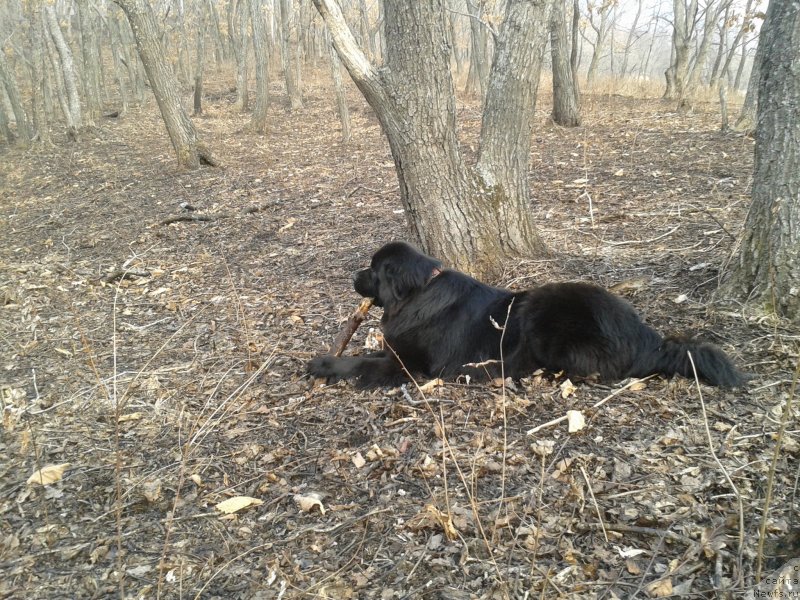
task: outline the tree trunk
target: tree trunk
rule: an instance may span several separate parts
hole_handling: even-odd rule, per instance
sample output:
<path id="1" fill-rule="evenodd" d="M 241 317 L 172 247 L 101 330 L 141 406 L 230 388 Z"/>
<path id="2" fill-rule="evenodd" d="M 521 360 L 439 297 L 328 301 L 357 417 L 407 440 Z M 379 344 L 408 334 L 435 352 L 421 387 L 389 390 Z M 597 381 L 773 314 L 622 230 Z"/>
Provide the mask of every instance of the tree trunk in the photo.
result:
<path id="1" fill-rule="evenodd" d="M 337 112 L 342 132 L 341 141 L 346 144 L 350 141 L 351 133 L 351 125 L 347 101 L 341 73 L 341 62 L 337 53 L 332 45 L 328 43 L 332 77 L 334 85 L 334 89 Z"/>
<path id="2" fill-rule="evenodd" d="M 580 115 L 577 92 L 570 67 L 568 53 L 565 7 L 564 3 L 555 3 L 551 11 L 549 24 L 552 65 L 553 89 L 553 108 L 552 117 L 555 123 L 563 126 L 572 127 L 580 125 Z"/>
<path id="3" fill-rule="evenodd" d="M 82 116 L 73 56 L 60 28 L 53 5 L 45 5 L 44 10 L 51 38 L 59 55 L 69 114 L 68 127 L 71 137 L 77 137 L 77 131 L 82 127 Z"/>
<path id="4" fill-rule="evenodd" d="M 467 93 L 476 94 L 483 101 L 489 75 L 489 58 L 488 37 L 485 25 L 481 23 L 482 13 L 481 6 L 474 0 L 466 0 L 466 5 L 469 16 L 471 49 L 470 56 L 470 65 L 467 83 Z"/>
<path id="5" fill-rule="evenodd" d="M 248 109 L 249 101 L 248 78 L 248 46 L 247 23 L 249 16 L 248 4 L 250 0 L 232 0 L 231 10 L 235 10 L 229 24 L 235 24 L 234 30 L 231 32 L 237 69 L 237 97 L 234 107 L 239 111 L 243 112 Z"/>
<path id="6" fill-rule="evenodd" d="M 737 263 L 723 292 L 758 302 L 766 310 L 800 324 L 800 4 L 796 0 L 770 0 L 759 44 L 760 66 L 752 203 L 745 225 Z"/>
<path id="7" fill-rule="evenodd" d="M 756 110 L 760 91 L 759 86 L 761 75 L 761 68 L 764 60 L 763 53 L 762 41 L 765 35 L 766 21 L 762 26 L 757 45 L 756 51 L 745 97 L 739 116 L 736 121 L 734 127 L 738 131 L 746 132 L 750 133 L 754 131 L 756 118 Z"/>
<path id="8" fill-rule="evenodd" d="M 686 0 L 673 0 L 673 30 L 671 55 L 672 59 L 670 65 L 665 73 L 667 88 L 664 95 L 665 99 L 677 99 L 681 100 L 685 98 L 688 75 L 690 53 L 695 19 L 698 8 L 697 0 L 689 0 L 688 7 L 685 3 Z"/>
<path id="9" fill-rule="evenodd" d="M 303 107 L 302 98 L 297 70 L 299 62 L 298 56 L 299 46 L 297 28 L 293 13 L 293 0 L 279 0 L 280 4 L 281 30 L 281 42 L 284 59 L 284 75 L 287 93 L 290 103 L 290 108 L 294 111 Z"/>
<path id="10" fill-rule="evenodd" d="M 635 16 L 625 43 L 622 64 L 620 70 L 620 77 L 626 77 L 630 53 L 632 47 L 635 41 L 636 29 L 640 18 L 643 5 L 643 0 L 637 0 L 637 10 Z"/>
<path id="11" fill-rule="evenodd" d="M 593 51 L 587 73 L 587 86 L 591 87 L 596 76 L 597 69 L 604 44 L 609 31 L 610 21 L 610 14 L 615 5 L 614 0 L 604 0 L 597 8 L 599 15 L 600 22 L 597 26 L 592 17 L 592 9 L 590 4 L 589 13 L 589 23 L 596 35 Z"/>
<path id="12" fill-rule="evenodd" d="M 527 177 L 535 100 L 547 23 L 548 0 L 509 0 L 488 85 L 478 161 L 474 169 L 467 166 L 460 152 L 456 132 L 455 96 L 447 44 L 447 22 L 444 1 L 385 3 L 386 57 L 385 68 L 374 68 L 357 44 L 335 0 L 313 0 L 327 24 L 336 49 L 351 76 L 377 114 L 390 145 L 411 232 L 424 250 L 445 260 L 450 266 L 477 274 L 497 272 L 506 258 L 545 252 L 534 226 L 528 194 Z"/>
<path id="13" fill-rule="evenodd" d="M 203 81 L 205 61 L 205 45 L 207 25 L 206 10 L 205 0 L 198 0 L 195 7 L 197 11 L 197 31 L 195 65 L 194 74 L 194 96 L 193 115 L 202 115 L 202 97 Z"/>
<path id="14" fill-rule="evenodd" d="M 14 114 L 17 126 L 17 136 L 20 143 L 27 145 L 31 142 L 32 137 L 27 116 L 24 109 L 16 81 L 6 61 L 4 51 L 0 47 L 0 84 L 4 88 L 11 105 L 11 109 Z"/>
<path id="15" fill-rule="evenodd" d="M 81 31 L 81 46 L 83 61 L 82 80 L 87 109 L 86 124 L 93 127 L 100 116 L 101 104 L 100 96 L 101 90 L 101 72 L 99 52 L 96 33 L 96 18 L 93 8 L 88 0 L 80 0 L 76 3 Z"/>
<path id="16" fill-rule="evenodd" d="M 695 60 L 687 79 L 686 88 L 684 92 L 684 98 L 693 95 L 699 85 L 704 69 L 705 69 L 716 23 L 719 17 L 721 9 L 725 7 L 725 2 L 717 6 L 712 2 L 708 2 L 706 6 L 706 10 L 702 32 L 702 37 L 696 53 Z"/>
<path id="17" fill-rule="evenodd" d="M 178 90 L 178 83 L 174 74 L 167 64 L 159 36 L 160 32 L 148 0 L 114 0 L 125 12 L 136 40 L 138 50 L 178 160 L 179 165 L 186 168 L 197 168 L 201 162 L 212 165 L 217 164 L 207 148 L 198 140 L 194 126 L 183 106 Z"/>
<path id="18" fill-rule="evenodd" d="M 268 39 L 264 0 L 252 0 L 250 5 L 256 73 L 256 96 L 254 108 L 251 118 L 251 128 L 258 133 L 266 133 L 268 123 L 269 93 L 269 39 Z"/>
<path id="19" fill-rule="evenodd" d="M 28 22 L 28 34 L 29 48 L 26 52 L 26 60 L 29 66 L 30 80 L 30 87 L 32 91 L 32 104 L 33 138 L 43 144 L 51 142 L 49 127 L 49 119 L 44 100 L 46 96 L 45 83 L 44 46 L 43 41 L 44 29 L 40 6 L 27 3 L 25 10 L 25 15 Z"/>

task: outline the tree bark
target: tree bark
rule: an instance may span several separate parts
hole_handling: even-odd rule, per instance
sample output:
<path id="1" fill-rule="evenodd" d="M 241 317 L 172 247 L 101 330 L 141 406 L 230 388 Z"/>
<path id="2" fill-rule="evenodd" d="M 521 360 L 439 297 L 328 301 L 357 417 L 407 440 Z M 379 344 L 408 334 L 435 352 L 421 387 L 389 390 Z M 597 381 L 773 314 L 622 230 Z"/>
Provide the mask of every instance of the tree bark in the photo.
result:
<path id="1" fill-rule="evenodd" d="M 547 0 L 509 0 L 488 85 L 478 161 L 474 169 L 465 163 L 457 141 L 455 98 L 447 39 L 447 20 L 443 1 L 392 3 L 385 4 L 386 65 L 378 70 L 359 48 L 335 0 L 313 0 L 327 24 L 336 49 L 345 67 L 376 113 L 387 136 L 393 157 L 411 233 L 427 252 L 441 258 L 453 267 L 477 274 L 490 274 L 500 268 L 504 258 L 544 253 L 544 247 L 534 227 L 528 195 L 527 176 L 535 101 L 549 7 Z"/>
<path id="2" fill-rule="evenodd" d="M 251 0 L 231 0 L 230 10 L 234 12 L 229 14 L 229 27 L 234 25 L 231 33 L 237 69 L 237 83 L 236 87 L 237 97 L 234 107 L 242 113 L 248 109 L 249 101 L 248 78 L 248 46 L 247 23 L 249 16 L 248 4 Z"/>
<path id="3" fill-rule="evenodd" d="M 800 4 L 795 0 L 770 0 L 759 44 L 760 66 L 752 203 L 745 225 L 740 251 L 729 281 L 723 291 L 757 302 L 768 312 L 772 312 L 800 324 Z"/>
<path id="4" fill-rule="evenodd" d="M 553 91 L 553 108 L 552 117 L 555 123 L 568 127 L 580 126 L 580 119 L 579 100 L 569 61 L 568 52 L 565 7 L 564 3 L 555 3 L 551 11 L 549 26 L 552 63 Z"/>
<path id="5" fill-rule="evenodd" d="M 68 108 L 68 127 L 71 137 L 77 137 L 77 132 L 82 126 L 82 115 L 73 56 L 71 50 L 64 37 L 58 22 L 54 6 L 46 4 L 44 11 L 51 38 L 59 55 Z"/>
<path id="6" fill-rule="evenodd" d="M 4 88 L 10 103 L 17 125 L 17 137 L 19 142 L 25 145 L 30 144 L 32 137 L 28 119 L 23 106 L 16 81 L 6 61 L 4 51 L 0 47 L 0 83 Z"/>
<path id="7" fill-rule="evenodd" d="M 684 4 L 687 0 L 673 0 L 673 18 L 672 55 L 670 66 L 665 72 L 667 87 L 664 95 L 664 99 L 676 99 L 683 100 L 685 97 L 689 66 L 689 62 L 694 23 L 698 8 L 698 0 L 688 0 L 688 4 Z"/>
<path id="8" fill-rule="evenodd" d="M 283 50 L 284 61 L 284 77 L 291 110 L 301 109 L 303 106 L 298 74 L 298 55 L 299 47 L 297 25 L 294 19 L 292 0 L 279 0 L 280 4 L 281 38 L 281 46 Z"/>
<path id="9" fill-rule="evenodd" d="M 335 96 L 337 113 L 341 127 L 342 134 L 341 137 L 342 143 L 349 143 L 351 135 L 351 125 L 347 101 L 341 73 L 341 62 L 337 53 L 331 44 L 328 42 L 330 63 Z"/>
<path id="10" fill-rule="evenodd" d="M 616 4 L 613 0 L 603 0 L 597 10 L 599 14 L 600 22 L 597 26 L 592 17 L 592 7 L 589 8 L 589 23 L 596 35 L 593 51 L 587 73 L 587 86 L 591 87 L 595 77 L 601 54 L 611 24 L 610 19 L 611 12 Z"/>
<path id="11" fill-rule="evenodd" d="M 734 130 L 750 133 L 754 131 L 756 119 L 756 113 L 759 93 L 759 85 L 761 74 L 761 66 L 764 60 L 763 55 L 764 50 L 762 46 L 762 41 L 766 33 L 766 27 L 769 25 L 765 22 L 762 26 L 757 44 L 756 51 L 745 97 L 739 116 L 734 124 Z"/>
<path id="12" fill-rule="evenodd" d="M 194 126 L 183 106 L 178 90 L 178 83 L 172 70 L 168 67 L 159 36 L 160 31 L 151 8 L 147 0 L 113 0 L 125 12 L 136 40 L 138 50 L 178 160 L 179 165 L 186 168 L 197 168 L 201 162 L 211 165 L 218 164 L 210 152 L 198 139 Z"/>
<path id="13" fill-rule="evenodd" d="M 482 15 L 481 6 L 474 0 L 466 0 L 466 6 L 469 16 L 471 52 L 469 72 L 467 82 L 467 93 L 473 93 L 479 96 L 482 101 L 485 96 L 485 92 L 487 85 L 489 73 L 489 42 L 485 25 L 481 23 Z"/>
<path id="14" fill-rule="evenodd" d="M 251 119 L 251 128 L 258 133 L 265 133 L 268 125 L 269 91 L 269 42 L 265 12 L 265 5 L 264 0 L 250 0 L 250 6 L 254 48 L 256 77 L 255 104 Z"/>

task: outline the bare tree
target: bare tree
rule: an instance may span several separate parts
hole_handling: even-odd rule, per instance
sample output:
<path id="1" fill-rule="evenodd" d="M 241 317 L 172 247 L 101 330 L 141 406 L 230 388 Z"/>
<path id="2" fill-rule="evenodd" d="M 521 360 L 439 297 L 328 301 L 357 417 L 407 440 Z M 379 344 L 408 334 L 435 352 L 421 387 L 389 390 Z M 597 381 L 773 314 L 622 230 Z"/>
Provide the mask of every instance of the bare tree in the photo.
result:
<path id="1" fill-rule="evenodd" d="M 492 273 L 506 257 L 544 253 L 544 247 L 536 231 L 531 213 L 527 180 L 536 93 L 548 20 L 548 0 L 508 0 L 486 94 L 477 165 L 469 167 L 460 151 L 456 131 L 455 97 L 447 43 L 447 22 L 445 1 L 385 3 L 386 61 L 380 70 L 361 51 L 335 0 L 313 0 L 330 31 L 334 45 L 351 76 L 377 114 L 390 145 L 411 232 L 427 251 L 441 257 L 453 266 L 475 273 Z"/>
<path id="2" fill-rule="evenodd" d="M 167 64 L 164 52 L 160 40 L 160 32 L 148 0 L 113 0 L 125 12 L 136 40 L 138 50 L 180 166 L 188 168 L 196 168 L 202 163 L 212 165 L 218 164 L 210 152 L 198 139 L 194 125 L 183 107 L 178 91 L 178 83 L 174 74 Z"/>
<path id="3" fill-rule="evenodd" d="M 251 118 L 251 126 L 254 131 L 261 133 L 266 132 L 268 122 L 267 118 L 269 103 L 269 37 L 267 31 L 267 24 L 265 12 L 266 6 L 264 0 L 250 0 L 251 21 L 252 25 L 256 75 L 256 96 L 254 108 Z"/>
<path id="4" fill-rule="evenodd" d="M 694 34 L 694 25 L 698 10 L 698 0 L 673 0 L 673 18 L 672 55 L 670 65 L 665 72 L 666 88 L 663 98 L 672 99 L 684 99 L 690 63 L 691 46 Z"/>
<path id="5" fill-rule="evenodd" d="M 237 98 L 235 104 L 235 108 L 240 111 L 247 111 L 249 103 L 248 78 L 248 45 L 247 24 L 249 16 L 248 4 L 251 0 L 231 0 L 228 13 L 229 27 L 237 67 L 236 76 L 237 86 L 236 84 Z"/>
<path id="6" fill-rule="evenodd" d="M 280 0 L 281 44 L 285 81 L 291 109 L 295 110 L 303 107 L 299 75 L 299 60 L 298 53 L 299 49 L 298 30 L 293 8 L 293 0 Z"/>
<path id="7" fill-rule="evenodd" d="M 724 292 L 757 302 L 767 311 L 800 323 L 800 193 L 800 78 L 797 73 L 800 62 L 800 4 L 795 0 L 770 0 L 760 40 L 760 70 L 752 202 L 746 221 L 737 261 Z"/>
<path id="8" fill-rule="evenodd" d="M 17 83 L 12 71 L 9 67 L 3 50 L 0 47 L 0 85 L 6 94 L 16 121 L 17 127 L 17 137 L 19 142 L 26 145 L 30 142 L 32 137 L 27 116 L 22 102 Z M 14 139 L 10 129 L 6 118 L 6 135 L 10 142 Z"/>
<path id="9" fill-rule="evenodd" d="M 706 66 L 715 28 L 720 19 L 720 15 L 730 6 L 731 0 L 726 0 L 716 4 L 711 1 L 706 3 L 702 29 L 699 33 L 701 33 L 700 42 L 697 48 L 692 66 L 689 71 L 684 91 L 684 97 L 691 96 L 696 90 L 700 82 L 701 76 Z"/>
<path id="10" fill-rule="evenodd" d="M 101 105 L 100 97 L 102 85 L 101 81 L 102 77 L 99 49 L 97 40 L 95 7 L 93 7 L 90 0 L 79 0 L 76 4 L 79 16 L 83 65 L 81 72 L 82 78 L 82 84 L 87 110 L 84 116 L 86 125 L 93 126 L 100 115 Z"/>
<path id="11" fill-rule="evenodd" d="M 637 0 L 637 8 L 634 19 L 629 30 L 623 50 L 623 58 L 620 70 L 620 76 L 625 77 L 627 73 L 627 69 L 630 53 L 634 43 L 638 39 L 637 30 L 638 23 L 641 15 L 643 4 L 643 0 Z"/>
<path id="12" fill-rule="evenodd" d="M 194 90 L 193 115 L 202 115 L 203 79 L 205 64 L 205 46 L 207 26 L 206 7 L 206 0 L 197 0 L 195 4 L 197 29 L 196 38 L 196 47 L 194 77 Z"/>
<path id="13" fill-rule="evenodd" d="M 45 5 L 44 12 L 51 39 L 58 53 L 60 61 L 60 73 L 62 77 L 66 96 L 66 107 L 65 116 L 67 123 L 68 135 L 73 139 L 77 139 L 78 131 L 82 126 L 82 114 L 73 55 L 69 46 L 58 23 L 58 19 L 53 5 Z"/>
<path id="14" fill-rule="evenodd" d="M 594 80 L 599 62 L 605 43 L 607 36 L 613 25 L 612 13 L 617 4 L 618 0 L 603 0 L 596 6 L 591 0 L 587 6 L 588 23 L 595 33 L 595 37 L 594 42 L 586 38 L 593 47 L 592 55 L 587 73 L 587 86 L 591 86 Z"/>
<path id="15" fill-rule="evenodd" d="M 337 112 L 342 132 L 341 138 L 343 143 L 349 143 L 351 135 L 351 126 L 348 106 L 341 72 L 342 68 L 340 59 L 333 45 L 329 42 L 328 44 L 332 77 L 334 88 Z"/>
<path id="16" fill-rule="evenodd" d="M 552 116 L 555 123 L 564 126 L 573 127 L 580 124 L 579 98 L 575 80 L 569 63 L 566 15 L 566 5 L 562 3 L 554 3 L 550 16 L 549 28 L 552 63 L 553 89 L 553 109 Z"/>
<path id="17" fill-rule="evenodd" d="M 477 0 L 465 0 L 466 7 L 469 15 L 470 35 L 470 65 L 466 89 L 467 93 L 477 94 L 481 99 L 484 97 L 489 75 L 490 63 L 490 55 L 488 25 L 482 19 L 485 2 Z"/>

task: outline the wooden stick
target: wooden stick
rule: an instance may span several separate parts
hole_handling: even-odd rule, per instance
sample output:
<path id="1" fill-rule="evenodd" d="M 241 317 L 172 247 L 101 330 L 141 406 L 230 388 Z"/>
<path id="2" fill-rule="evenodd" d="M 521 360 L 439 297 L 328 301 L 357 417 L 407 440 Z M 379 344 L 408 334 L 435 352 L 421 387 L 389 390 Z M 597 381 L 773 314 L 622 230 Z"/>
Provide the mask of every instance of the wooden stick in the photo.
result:
<path id="1" fill-rule="evenodd" d="M 361 302 L 357 309 L 351 314 L 344 326 L 337 335 L 329 351 L 329 354 L 336 357 L 341 356 L 355 332 L 367 316 L 367 313 L 373 304 L 373 298 L 364 298 Z"/>
<path id="2" fill-rule="evenodd" d="M 344 326 L 336 336 L 328 354 L 337 357 L 341 356 L 355 332 L 366 317 L 369 310 L 373 304 L 373 298 L 365 298 L 361 302 L 357 309 L 351 314 Z M 313 388 L 317 388 L 326 382 L 326 378 L 319 377 L 315 379 L 313 383 Z"/>

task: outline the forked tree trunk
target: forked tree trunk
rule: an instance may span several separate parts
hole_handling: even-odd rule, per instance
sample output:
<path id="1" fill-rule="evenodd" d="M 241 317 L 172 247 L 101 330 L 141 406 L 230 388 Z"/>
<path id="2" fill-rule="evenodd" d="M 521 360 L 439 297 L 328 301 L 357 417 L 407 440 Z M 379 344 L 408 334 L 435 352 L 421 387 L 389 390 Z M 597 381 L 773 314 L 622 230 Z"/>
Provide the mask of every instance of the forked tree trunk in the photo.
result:
<path id="1" fill-rule="evenodd" d="M 737 263 L 723 293 L 759 302 L 764 309 L 800 323 L 800 155 L 798 148 L 800 137 L 800 78 L 797 73 L 800 62 L 800 4 L 795 0 L 770 0 L 759 43 L 760 67 L 752 203 L 745 225 Z"/>
<path id="2" fill-rule="evenodd" d="M 698 8 L 697 0 L 688 0 L 689 4 L 685 4 L 686 0 L 673 0 L 673 34 L 672 39 L 671 62 L 665 73 L 667 85 L 664 98 L 681 100 L 685 99 L 690 59 L 691 44 L 693 36 L 693 27 Z"/>
<path id="3" fill-rule="evenodd" d="M 114 0 L 124 11 L 128 19 L 137 44 L 139 53 L 180 165 L 186 168 L 197 168 L 201 162 L 212 165 L 217 164 L 209 151 L 198 139 L 194 126 L 182 104 L 175 75 L 168 65 L 160 41 L 160 32 L 148 0 Z"/>
<path id="4" fill-rule="evenodd" d="M 443 1 L 392 3 L 385 4 L 386 57 L 385 68 L 377 69 L 359 48 L 335 0 L 313 0 L 328 26 L 334 45 L 347 70 L 377 114 L 390 145 L 400 186 L 400 193 L 412 233 L 426 251 L 445 260 L 451 266 L 477 274 L 495 273 L 507 257 L 536 255 L 545 251 L 534 225 L 528 193 L 527 176 L 536 94 L 549 9 L 548 0 L 509 0 L 487 89 L 479 154 L 475 168 L 467 165 L 459 150 L 456 129 L 455 97 L 447 44 L 447 18 Z"/>

